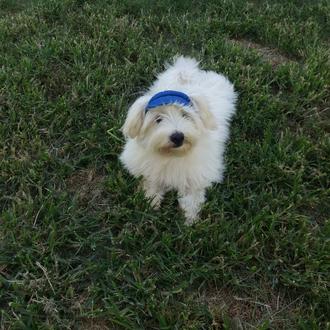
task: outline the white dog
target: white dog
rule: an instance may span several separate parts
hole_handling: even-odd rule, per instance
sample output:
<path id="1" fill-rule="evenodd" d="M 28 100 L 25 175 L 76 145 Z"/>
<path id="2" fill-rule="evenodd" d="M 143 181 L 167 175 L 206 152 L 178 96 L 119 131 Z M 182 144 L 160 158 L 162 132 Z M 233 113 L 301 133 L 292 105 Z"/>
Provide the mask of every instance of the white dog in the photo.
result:
<path id="1" fill-rule="evenodd" d="M 177 191 L 179 196 L 179 204 L 185 214 L 187 224 L 192 224 L 197 217 L 205 198 L 205 190 L 214 182 L 221 182 L 224 169 L 224 161 L 223 156 L 226 142 L 228 138 L 230 121 L 235 111 L 236 96 L 233 86 L 226 77 L 211 71 L 205 71 L 200 69 L 196 60 L 185 57 L 180 57 L 175 60 L 173 65 L 169 65 L 163 73 L 159 74 L 158 78 L 145 94 L 137 99 L 130 108 L 122 130 L 127 140 L 120 159 L 131 174 L 137 177 L 143 176 L 143 187 L 147 198 L 151 199 L 151 205 L 155 208 L 159 207 L 165 192 L 173 189 Z"/>

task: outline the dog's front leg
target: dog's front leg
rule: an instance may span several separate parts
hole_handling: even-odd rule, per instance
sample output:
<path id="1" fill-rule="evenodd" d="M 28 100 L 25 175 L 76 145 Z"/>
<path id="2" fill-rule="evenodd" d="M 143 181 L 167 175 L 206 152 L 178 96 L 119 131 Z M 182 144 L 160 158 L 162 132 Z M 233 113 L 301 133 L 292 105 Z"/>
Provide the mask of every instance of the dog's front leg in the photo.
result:
<path id="1" fill-rule="evenodd" d="M 202 189 L 198 190 L 192 191 L 188 193 L 180 194 L 181 196 L 179 199 L 179 204 L 182 209 L 184 212 L 186 220 L 185 219 L 185 224 L 187 225 L 191 225 L 197 220 L 199 211 L 200 211 L 201 207 L 205 200 L 205 189 Z"/>
<path id="2" fill-rule="evenodd" d="M 160 206 L 162 199 L 163 199 L 164 191 L 161 186 L 154 182 L 149 181 L 145 179 L 143 182 L 143 187 L 145 194 L 146 198 L 150 199 L 151 203 L 151 205 L 154 209 L 158 209 Z"/>

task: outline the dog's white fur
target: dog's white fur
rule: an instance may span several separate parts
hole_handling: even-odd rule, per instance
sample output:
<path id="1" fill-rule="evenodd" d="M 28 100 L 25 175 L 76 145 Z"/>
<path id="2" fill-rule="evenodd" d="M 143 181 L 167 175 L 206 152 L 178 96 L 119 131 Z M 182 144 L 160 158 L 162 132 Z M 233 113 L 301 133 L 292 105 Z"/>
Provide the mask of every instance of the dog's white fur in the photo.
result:
<path id="1" fill-rule="evenodd" d="M 197 61 L 191 58 L 183 57 L 178 57 L 172 65 L 168 65 L 165 71 L 157 76 L 158 78 L 145 94 L 136 100 L 130 108 L 123 128 L 123 132 L 127 140 L 123 151 L 120 157 L 121 161 L 131 174 L 137 177 L 142 176 L 144 189 L 146 197 L 151 199 L 152 206 L 159 207 L 165 192 L 172 189 L 177 190 L 179 197 L 179 204 L 185 214 L 187 224 L 192 224 L 197 217 L 205 198 L 205 190 L 214 182 L 221 182 L 224 169 L 224 162 L 223 155 L 226 142 L 229 136 L 229 129 L 230 121 L 235 111 L 236 96 L 233 86 L 226 77 L 211 71 L 205 71 L 200 69 Z M 179 104 L 167 105 L 152 109 L 145 113 L 145 108 L 152 95 L 165 90 L 174 90 L 183 92 L 191 98 L 193 106 L 183 106 Z M 175 132 L 182 132 L 185 138 L 182 147 L 175 148 L 169 137 Z"/>

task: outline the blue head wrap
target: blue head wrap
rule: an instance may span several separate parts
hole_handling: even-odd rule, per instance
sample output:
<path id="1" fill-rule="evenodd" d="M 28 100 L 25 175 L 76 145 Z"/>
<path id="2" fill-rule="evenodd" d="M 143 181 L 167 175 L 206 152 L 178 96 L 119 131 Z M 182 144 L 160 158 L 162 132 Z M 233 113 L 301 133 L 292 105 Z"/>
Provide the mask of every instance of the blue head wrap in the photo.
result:
<path id="1" fill-rule="evenodd" d="M 145 113 L 152 109 L 161 106 L 171 104 L 180 104 L 184 106 L 188 106 L 192 104 L 192 103 L 189 97 L 185 94 L 181 92 L 177 91 L 170 90 L 166 90 L 158 93 L 153 96 L 149 101 L 145 109 Z"/>

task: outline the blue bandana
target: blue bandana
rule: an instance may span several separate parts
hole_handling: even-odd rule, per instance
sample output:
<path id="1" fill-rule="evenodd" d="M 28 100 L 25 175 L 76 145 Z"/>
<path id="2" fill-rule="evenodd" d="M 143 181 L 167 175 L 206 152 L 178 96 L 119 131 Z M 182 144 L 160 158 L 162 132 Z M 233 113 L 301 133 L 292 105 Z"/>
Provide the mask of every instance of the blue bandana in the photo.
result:
<path id="1" fill-rule="evenodd" d="M 151 109 L 161 106 L 165 105 L 178 103 L 184 106 L 188 106 L 192 104 L 192 103 L 189 97 L 185 94 L 181 92 L 177 91 L 170 90 L 166 90 L 158 93 L 153 96 L 149 101 L 145 109 L 145 112 L 147 112 Z"/>

